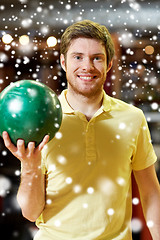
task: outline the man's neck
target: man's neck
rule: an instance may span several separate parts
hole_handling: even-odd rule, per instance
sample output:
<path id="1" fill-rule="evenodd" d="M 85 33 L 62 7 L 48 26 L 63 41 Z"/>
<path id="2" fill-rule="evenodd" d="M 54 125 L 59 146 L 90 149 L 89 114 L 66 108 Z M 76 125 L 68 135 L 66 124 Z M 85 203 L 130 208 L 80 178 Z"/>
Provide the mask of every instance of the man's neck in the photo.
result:
<path id="1" fill-rule="evenodd" d="M 76 111 L 78 111 L 82 113 L 86 116 L 87 120 L 89 121 L 101 106 L 102 104 L 103 95 L 103 91 L 100 92 L 95 95 L 90 97 L 84 96 L 80 94 L 78 94 L 69 89 L 68 89 L 66 97 L 69 105 Z"/>

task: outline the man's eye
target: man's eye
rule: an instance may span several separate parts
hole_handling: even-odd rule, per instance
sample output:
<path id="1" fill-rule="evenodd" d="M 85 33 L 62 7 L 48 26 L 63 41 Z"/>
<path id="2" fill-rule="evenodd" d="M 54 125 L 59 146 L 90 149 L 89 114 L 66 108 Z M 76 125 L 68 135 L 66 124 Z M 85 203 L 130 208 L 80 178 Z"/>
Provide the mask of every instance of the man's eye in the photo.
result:
<path id="1" fill-rule="evenodd" d="M 94 60 L 98 61 L 102 59 L 100 57 L 96 57 L 95 56 Z"/>
<path id="2" fill-rule="evenodd" d="M 81 56 L 75 56 L 74 58 L 78 60 L 82 59 L 81 58 Z"/>

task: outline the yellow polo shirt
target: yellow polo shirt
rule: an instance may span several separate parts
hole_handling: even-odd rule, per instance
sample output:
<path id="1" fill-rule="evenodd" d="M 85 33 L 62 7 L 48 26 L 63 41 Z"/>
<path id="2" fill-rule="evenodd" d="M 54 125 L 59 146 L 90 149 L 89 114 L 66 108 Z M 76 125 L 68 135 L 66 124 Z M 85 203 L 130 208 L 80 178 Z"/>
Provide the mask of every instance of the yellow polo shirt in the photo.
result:
<path id="1" fill-rule="evenodd" d="M 91 120 L 87 121 L 85 117 L 82 113 L 73 110 L 68 104 L 65 97 L 67 89 L 61 93 L 60 99 L 63 111 L 63 119 L 61 127 L 55 138 L 48 143 L 43 151 L 43 159 L 42 168 L 46 176 L 46 205 L 41 215 L 36 222 L 39 230 L 35 237 L 35 240 L 116 240 L 132 240 L 130 225 L 132 211 L 131 182 L 131 174 L 132 170 L 140 170 L 148 167 L 156 162 L 156 157 L 151 143 L 149 130 L 144 116 L 141 110 L 124 102 L 107 96 L 104 91 L 103 103 L 101 107 L 95 114 Z"/>

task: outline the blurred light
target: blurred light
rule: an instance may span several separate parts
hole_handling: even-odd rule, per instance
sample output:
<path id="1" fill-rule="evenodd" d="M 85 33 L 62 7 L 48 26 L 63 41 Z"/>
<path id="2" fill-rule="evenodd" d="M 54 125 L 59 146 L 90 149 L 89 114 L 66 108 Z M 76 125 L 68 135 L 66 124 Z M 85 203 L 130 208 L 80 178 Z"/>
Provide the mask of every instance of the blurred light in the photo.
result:
<path id="1" fill-rule="evenodd" d="M 28 56 L 32 54 L 33 52 L 33 43 L 31 42 L 27 43 L 29 44 L 23 45 L 21 43 L 18 49 L 21 53 L 21 54 L 25 54 L 23 55 Z"/>
<path id="2" fill-rule="evenodd" d="M 88 203 L 83 203 L 83 208 L 87 209 L 88 207 Z"/>
<path id="3" fill-rule="evenodd" d="M 15 173 L 16 176 L 20 176 L 21 175 L 21 171 L 20 170 L 16 170 Z"/>
<path id="4" fill-rule="evenodd" d="M 128 47 L 132 46 L 134 42 L 135 39 L 132 33 L 130 32 L 120 32 L 119 39 L 120 42 L 123 46 Z"/>
<path id="5" fill-rule="evenodd" d="M 0 10 L 4 10 L 5 8 L 5 6 L 4 5 L 0 5 Z"/>
<path id="6" fill-rule="evenodd" d="M 99 179 L 98 182 L 98 187 L 100 191 L 104 194 L 109 197 L 113 197 L 112 196 L 115 192 L 116 191 L 116 187 L 115 183 L 108 178 L 103 177 Z"/>
<path id="7" fill-rule="evenodd" d="M 62 133 L 61 132 L 57 132 L 55 135 L 55 138 L 60 139 L 62 138 Z"/>
<path id="8" fill-rule="evenodd" d="M 37 7 L 37 12 L 42 12 L 43 8 L 42 10 L 42 7 L 38 6 L 40 7 Z"/>
<path id="9" fill-rule="evenodd" d="M 51 199 L 47 199 L 46 202 L 49 206 L 52 202 L 52 200 Z"/>
<path id="10" fill-rule="evenodd" d="M 138 11 L 139 11 L 141 7 L 140 4 L 135 1 L 131 1 L 129 4 L 129 5 L 133 10 Z"/>
<path id="11" fill-rule="evenodd" d="M 7 151 L 5 150 L 2 151 L 2 156 L 7 156 Z M 3 80 L 1 78 L 0 81 L 1 79 L 0 84 L 4 83 L 3 82 Z"/>
<path id="12" fill-rule="evenodd" d="M 23 4 L 24 4 L 28 2 L 28 0 L 18 0 Z"/>
<path id="13" fill-rule="evenodd" d="M 57 40 L 54 36 L 50 36 L 47 40 L 47 43 L 48 47 L 52 47 L 56 46 L 57 42 Z"/>
<path id="14" fill-rule="evenodd" d="M 29 41 L 29 36 L 25 35 L 21 35 L 23 36 L 20 36 L 19 41 L 21 45 L 28 45 L 30 40 Z"/>
<path id="15" fill-rule="evenodd" d="M 57 161 L 61 164 L 63 165 L 67 163 L 67 161 L 65 157 L 61 155 L 60 154 L 57 158 Z"/>
<path id="16" fill-rule="evenodd" d="M 53 5 L 49 5 L 49 9 L 52 10 L 54 9 L 54 6 Z"/>
<path id="17" fill-rule="evenodd" d="M 48 34 L 49 30 L 49 27 L 47 26 L 42 26 L 40 30 L 41 33 L 44 34 Z"/>
<path id="18" fill-rule="evenodd" d="M 2 175 L 0 175 L 0 195 L 1 197 L 5 197 L 7 195 L 7 191 L 10 190 L 11 186 L 11 181 L 9 180 L 10 179 Z"/>
<path id="19" fill-rule="evenodd" d="M 73 187 L 73 191 L 76 193 L 82 192 L 81 191 L 82 187 L 80 185 L 76 185 Z"/>
<path id="20" fill-rule="evenodd" d="M 13 40 L 12 36 L 10 34 L 6 34 L 4 35 L 3 35 L 2 39 L 3 43 L 8 44 L 10 44 Z"/>
<path id="21" fill-rule="evenodd" d="M 158 84 L 158 80 L 156 76 L 152 75 L 149 79 L 149 81 L 152 85 L 156 86 Z"/>
<path id="22" fill-rule="evenodd" d="M 61 221 L 57 219 L 57 220 L 54 221 L 54 225 L 57 227 L 60 227 L 61 225 Z"/>
<path id="23" fill-rule="evenodd" d="M 160 67 L 160 61 L 156 61 L 158 62 L 156 64 L 159 69 Z"/>
<path id="24" fill-rule="evenodd" d="M 139 203 L 139 199 L 135 197 L 135 198 L 132 199 L 133 206 L 134 205 L 138 205 Z"/>
<path id="25" fill-rule="evenodd" d="M 18 203 L 16 195 L 15 194 L 10 198 L 11 200 L 11 204 L 14 209 L 19 211 L 20 209 L 20 207 Z"/>
<path id="26" fill-rule="evenodd" d="M 22 27 L 27 28 L 31 26 L 33 22 L 32 19 L 28 18 L 27 19 L 23 19 L 21 23 Z"/>
<path id="27" fill-rule="evenodd" d="M 117 182 L 120 186 L 124 186 L 125 184 L 125 179 L 121 177 L 119 177 L 115 180 L 117 180 Z M 122 129 L 122 128 L 121 127 L 121 129 Z"/>
<path id="28" fill-rule="evenodd" d="M 143 225 L 141 220 L 137 218 L 133 218 L 131 222 L 131 227 L 133 232 L 136 233 L 140 232 L 142 229 Z"/>
<path id="29" fill-rule="evenodd" d="M 3 62 L 7 62 L 8 61 L 8 57 L 5 53 L 1 52 L 0 53 L 0 61 Z"/>
<path id="30" fill-rule="evenodd" d="M 66 180 L 66 181 L 67 184 L 71 184 L 72 182 L 72 178 L 71 177 L 67 177 Z"/>
<path id="31" fill-rule="evenodd" d="M 154 53 L 154 47 L 150 45 L 149 45 L 145 47 L 145 53 L 148 55 L 150 55 Z"/>
<path id="32" fill-rule="evenodd" d="M 110 208 L 110 210 L 109 208 L 107 212 L 109 216 L 115 215 L 113 214 L 115 213 L 114 209 Z"/>
<path id="33" fill-rule="evenodd" d="M 87 189 L 88 194 L 93 194 L 94 192 L 94 188 L 90 187 Z"/>
<path id="34" fill-rule="evenodd" d="M 151 104 L 151 108 L 154 110 L 157 110 L 159 106 L 158 103 L 154 102 Z"/>
<path id="35" fill-rule="evenodd" d="M 17 113 L 22 109 L 22 105 L 23 103 L 17 99 L 16 98 L 14 99 L 13 100 L 9 102 L 9 109 L 12 113 L 12 111 Z"/>
<path id="36" fill-rule="evenodd" d="M 154 226 L 154 222 L 152 220 L 148 220 L 150 221 L 147 221 L 147 224 L 148 228 L 152 228 Z"/>
<path id="37" fill-rule="evenodd" d="M 71 5 L 70 4 L 66 4 L 66 7 L 65 5 L 66 10 L 70 10 L 71 9 Z"/>
<path id="38" fill-rule="evenodd" d="M 38 230 L 36 227 L 31 225 L 30 227 L 29 225 L 29 231 L 32 237 L 33 239 L 36 234 Z"/>

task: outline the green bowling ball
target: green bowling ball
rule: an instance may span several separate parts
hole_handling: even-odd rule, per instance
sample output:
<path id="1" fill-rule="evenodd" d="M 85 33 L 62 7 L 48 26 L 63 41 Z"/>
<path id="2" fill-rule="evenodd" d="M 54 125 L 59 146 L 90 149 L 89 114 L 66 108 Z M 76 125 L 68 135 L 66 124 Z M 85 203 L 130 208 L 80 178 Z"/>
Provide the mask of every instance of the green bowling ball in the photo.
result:
<path id="1" fill-rule="evenodd" d="M 61 105 L 57 96 L 54 91 L 44 84 L 33 80 L 23 80 L 12 83 L 8 86 L 1 92 L 0 97 L 0 135 L 2 136 L 3 131 L 7 131 L 10 137 L 12 142 L 16 145 L 18 139 L 25 139 L 25 145 L 26 147 L 29 141 L 34 141 L 36 146 L 40 143 L 45 135 L 48 134 L 50 135 L 50 140 L 53 138 L 60 127 L 62 119 L 62 112 Z"/>

